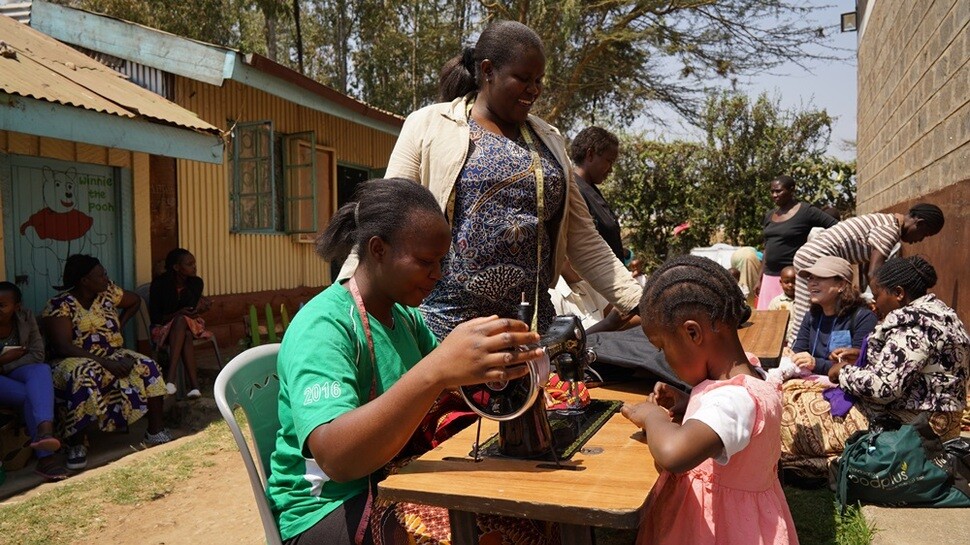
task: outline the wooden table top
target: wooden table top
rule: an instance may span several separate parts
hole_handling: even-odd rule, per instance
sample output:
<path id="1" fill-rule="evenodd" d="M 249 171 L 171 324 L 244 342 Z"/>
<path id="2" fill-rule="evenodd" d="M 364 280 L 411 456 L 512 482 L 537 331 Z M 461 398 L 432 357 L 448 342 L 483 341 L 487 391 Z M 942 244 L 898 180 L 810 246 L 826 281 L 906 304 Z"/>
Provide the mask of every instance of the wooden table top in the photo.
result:
<path id="1" fill-rule="evenodd" d="M 750 325 L 746 325 L 738 330 L 739 337 L 745 350 L 754 354 L 763 360 L 768 360 L 768 364 L 780 358 L 790 315 L 788 310 L 754 310 L 749 321 Z"/>
<path id="2" fill-rule="evenodd" d="M 548 468 L 552 463 L 512 459 L 486 458 L 476 463 L 469 455 L 476 436 L 476 426 L 469 427 L 411 463 L 379 484 L 380 497 L 394 501 L 413 502 L 459 510 L 584 525 L 618 528 L 637 528 L 641 509 L 658 476 L 642 432 L 617 412 L 565 465 L 576 470 Z M 648 392 L 645 384 L 636 383 L 590 389 L 593 398 L 640 402 Z M 498 431 L 498 422 L 482 419 L 482 442 Z"/>

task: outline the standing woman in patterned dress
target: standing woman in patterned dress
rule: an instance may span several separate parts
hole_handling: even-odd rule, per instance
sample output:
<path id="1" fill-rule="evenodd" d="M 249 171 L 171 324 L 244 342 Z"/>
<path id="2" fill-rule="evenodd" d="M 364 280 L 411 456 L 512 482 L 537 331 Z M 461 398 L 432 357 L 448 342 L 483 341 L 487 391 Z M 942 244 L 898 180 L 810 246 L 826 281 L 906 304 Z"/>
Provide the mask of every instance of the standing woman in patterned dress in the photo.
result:
<path id="1" fill-rule="evenodd" d="M 494 21 L 482 33 L 477 43 L 443 65 L 439 89 L 443 101 L 409 114 L 389 161 L 386 176 L 414 180 L 429 188 L 451 223 L 452 245 L 443 265 L 443 277 L 421 307 L 428 325 L 439 339 L 470 318 L 492 315 L 514 317 L 523 292 L 536 307 L 539 332 L 548 327 L 555 312 L 547 289 L 554 287 L 567 257 L 577 273 L 625 315 L 637 306 L 642 290 L 597 231 L 574 178 L 563 138 L 557 129 L 530 113 L 542 92 L 546 64 L 542 41 L 530 27 L 514 21 Z M 347 277 L 357 262 L 353 258 L 344 267 L 340 277 Z"/>
<path id="2" fill-rule="evenodd" d="M 876 273 L 889 256 L 894 246 L 900 242 L 912 244 L 939 233 L 944 225 L 944 215 L 938 206 L 927 203 L 921 203 L 912 207 L 907 214 L 891 213 L 874 213 L 844 220 L 824 231 L 801 247 L 796 253 L 793 264 L 797 272 L 815 264 L 820 256 L 839 256 L 852 264 L 868 264 L 868 280 L 872 285 Z M 793 344 L 803 318 L 811 306 L 807 280 L 799 274 L 796 278 L 795 300 L 792 314 L 793 328 L 788 340 L 789 344 Z"/>

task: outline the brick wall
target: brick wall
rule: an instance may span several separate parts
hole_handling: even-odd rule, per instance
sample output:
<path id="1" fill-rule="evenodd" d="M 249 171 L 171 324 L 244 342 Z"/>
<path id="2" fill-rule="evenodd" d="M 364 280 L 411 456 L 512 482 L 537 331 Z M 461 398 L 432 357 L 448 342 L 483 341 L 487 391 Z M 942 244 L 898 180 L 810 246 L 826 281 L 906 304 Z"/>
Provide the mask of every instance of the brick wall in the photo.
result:
<path id="1" fill-rule="evenodd" d="M 904 254 L 922 253 L 936 266 L 940 281 L 934 292 L 957 309 L 965 323 L 970 323 L 970 286 L 959 286 L 970 259 L 967 240 L 970 235 L 970 0 L 880 0 L 871 3 L 858 47 L 858 212 L 905 211 L 916 202 L 931 202 L 941 207 L 946 215 L 946 226 L 940 235 L 904 249 Z"/>
<path id="2" fill-rule="evenodd" d="M 861 213 L 884 210 L 899 202 L 934 192 L 968 177 L 970 153 L 970 3 L 966 0 L 880 0 L 872 6 L 858 49 L 858 157 L 859 177 L 858 208 Z"/>

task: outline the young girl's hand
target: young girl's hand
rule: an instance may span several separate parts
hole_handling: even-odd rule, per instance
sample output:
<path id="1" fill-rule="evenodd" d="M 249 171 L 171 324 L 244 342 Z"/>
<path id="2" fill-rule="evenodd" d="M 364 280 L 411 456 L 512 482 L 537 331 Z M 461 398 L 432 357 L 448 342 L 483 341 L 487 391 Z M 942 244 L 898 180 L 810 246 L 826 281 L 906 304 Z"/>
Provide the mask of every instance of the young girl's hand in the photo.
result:
<path id="1" fill-rule="evenodd" d="M 671 419 L 675 422 L 681 422 L 685 413 L 689 397 L 687 394 L 669 384 L 661 382 L 657 382 L 652 393 L 647 399 L 651 399 L 660 406 L 666 408 Z"/>
<path id="2" fill-rule="evenodd" d="M 542 355 L 540 349 L 520 350 L 521 346 L 538 342 L 539 335 L 529 331 L 526 324 L 518 320 L 490 316 L 471 320 L 456 327 L 433 353 L 434 358 L 427 358 L 434 381 L 443 388 L 520 378 L 529 372 L 524 363 Z"/>
<path id="3" fill-rule="evenodd" d="M 646 422 L 649 415 L 654 412 L 661 412 L 669 418 L 668 410 L 662 407 L 655 402 L 655 394 L 651 394 L 645 401 L 637 404 L 624 403 L 621 409 L 621 414 L 641 429 L 645 428 Z"/>

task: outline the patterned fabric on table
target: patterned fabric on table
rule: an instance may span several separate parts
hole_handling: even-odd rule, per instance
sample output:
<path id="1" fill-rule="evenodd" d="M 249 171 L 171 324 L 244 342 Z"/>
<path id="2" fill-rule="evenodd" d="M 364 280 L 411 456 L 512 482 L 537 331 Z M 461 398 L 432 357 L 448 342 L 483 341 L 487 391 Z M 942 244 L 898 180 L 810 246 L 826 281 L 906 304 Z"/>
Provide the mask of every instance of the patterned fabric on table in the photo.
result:
<path id="1" fill-rule="evenodd" d="M 113 360 L 131 357 L 137 360 L 129 376 L 116 378 L 91 358 L 71 357 L 53 361 L 53 382 L 60 412 L 58 420 L 59 432 L 63 437 L 69 437 L 95 423 L 103 431 L 123 430 L 146 414 L 148 397 L 163 396 L 166 392 L 157 364 L 151 359 L 139 353 L 122 348 L 123 339 L 116 305 L 121 301 L 123 290 L 112 283 L 107 290 L 96 297 L 90 308 L 86 309 L 68 292 L 57 295 L 49 301 L 42 316 L 68 318 L 73 324 L 72 338 L 75 345 L 101 357 Z"/>
<path id="2" fill-rule="evenodd" d="M 548 327 L 555 312 L 548 291 L 551 286 L 553 241 L 560 221 L 567 190 L 565 173 L 553 155 L 533 131 L 532 139 L 540 154 L 544 178 L 544 218 L 538 223 L 536 181 L 530 149 L 520 134 L 514 141 L 487 131 L 471 119 L 469 152 L 455 187 L 452 246 L 443 263 L 443 277 L 422 305 L 425 321 L 438 338 L 443 338 L 459 324 L 475 317 L 493 315 L 515 318 L 522 292 L 534 303 L 537 276 L 539 280 L 538 318 L 540 332 Z M 537 244 L 541 240 L 543 270 L 537 271 Z"/>
<path id="3" fill-rule="evenodd" d="M 829 476 L 829 462 L 844 451 L 846 441 L 855 431 L 868 429 L 868 420 L 855 405 L 844 418 L 832 417 L 830 404 L 821 393 L 832 386 L 811 380 L 793 379 L 783 383 L 783 408 L 781 424 L 781 466 L 802 476 L 823 478 Z"/>

